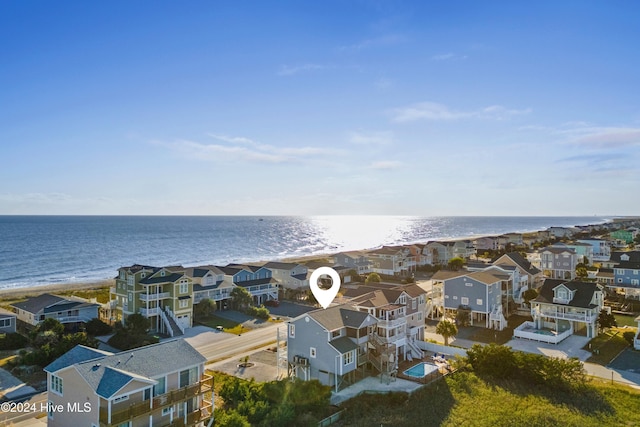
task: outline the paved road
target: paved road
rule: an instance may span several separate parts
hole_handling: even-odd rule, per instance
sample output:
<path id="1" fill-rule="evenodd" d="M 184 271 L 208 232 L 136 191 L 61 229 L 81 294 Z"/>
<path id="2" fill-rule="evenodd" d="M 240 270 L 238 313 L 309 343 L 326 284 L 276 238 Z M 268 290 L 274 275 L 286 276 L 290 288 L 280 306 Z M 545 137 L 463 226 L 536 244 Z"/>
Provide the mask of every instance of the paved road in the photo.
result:
<path id="1" fill-rule="evenodd" d="M 263 346 L 276 341 L 276 332 L 279 327 L 281 328 L 281 337 L 284 339 L 286 331 L 286 323 L 276 323 L 239 335 L 241 336 L 223 333 L 212 335 L 206 333 L 185 339 L 197 350 L 206 357 L 208 361 L 212 361 L 230 357 L 257 347 Z"/>
<path id="2" fill-rule="evenodd" d="M 46 425 L 46 416 L 37 420 L 35 419 L 37 415 L 42 415 L 41 408 L 41 404 L 46 406 L 47 396 L 48 393 L 44 392 L 31 397 L 23 403 L 30 405 L 25 409 L 24 405 L 16 406 L 14 410 L 21 408 L 26 410 L 22 413 L 0 412 L 0 426 L 10 426 L 17 425 L 21 421 L 26 421 L 25 425 L 38 425 L 39 420 L 44 420 L 44 425 Z M 35 405 L 35 412 L 31 411 L 31 405 Z"/>

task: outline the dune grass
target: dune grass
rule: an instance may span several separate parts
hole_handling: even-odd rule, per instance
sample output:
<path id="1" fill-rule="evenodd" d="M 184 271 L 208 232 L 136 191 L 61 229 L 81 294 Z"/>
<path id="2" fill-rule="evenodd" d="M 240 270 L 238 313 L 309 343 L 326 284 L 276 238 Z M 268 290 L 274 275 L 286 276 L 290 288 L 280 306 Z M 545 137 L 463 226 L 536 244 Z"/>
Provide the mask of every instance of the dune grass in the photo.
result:
<path id="1" fill-rule="evenodd" d="M 607 426 L 640 425 L 640 391 L 623 386 L 591 382 L 587 386 L 571 391 L 553 390 L 516 380 L 488 381 L 478 377 L 473 373 L 460 371 L 436 383 L 419 390 L 409 397 L 405 394 L 389 395 L 364 395 L 353 399 L 345 404 L 347 410 L 341 425 L 356 426 L 462 426 L 515 426 L 519 425 L 534 426 Z"/>

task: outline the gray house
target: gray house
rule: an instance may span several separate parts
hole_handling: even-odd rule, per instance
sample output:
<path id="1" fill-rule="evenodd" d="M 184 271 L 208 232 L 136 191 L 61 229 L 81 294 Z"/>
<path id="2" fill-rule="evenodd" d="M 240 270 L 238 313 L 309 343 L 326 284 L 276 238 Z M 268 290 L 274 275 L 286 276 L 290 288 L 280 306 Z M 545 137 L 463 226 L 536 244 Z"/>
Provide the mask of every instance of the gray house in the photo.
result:
<path id="1" fill-rule="evenodd" d="M 471 311 L 471 324 L 478 322 L 484 322 L 485 327 L 501 330 L 505 328 L 507 323 L 503 313 L 502 304 L 502 296 L 503 282 L 508 282 L 503 286 L 507 288 L 512 277 L 510 273 L 498 267 L 489 267 L 481 271 L 470 272 L 459 276 L 443 280 L 444 307 L 445 311 L 454 316 L 460 308 Z"/>
<path id="2" fill-rule="evenodd" d="M 24 321 L 34 327 L 47 318 L 54 318 L 64 324 L 72 325 L 73 324 L 85 323 L 94 318 L 98 318 L 100 305 L 95 303 L 89 303 L 83 300 L 69 298 L 69 299 L 50 294 L 43 294 L 36 297 L 30 298 L 24 301 L 11 304 L 16 310 L 18 320 Z"/>
<path id="3" fill-rule="evenodd" d="M 16 333 L 16 315 L 7 311 L 0 309 L 0 334 L 11 333 Z"/>
<path id="4" fill-rule="evenodd" d="M 307 313 L 289 321 L 287 325 L 287 346 L 289 375 L 305 380 L 318 379 L 321 383 L 334 387 L 337 391 L 346 378 L 351 382 L 355 380 L 356 370 L 367 363 L 369 335 L 376 324 L 376 319 L 367 313 L 358 311 L 346 305 L 340 305 Z"/>
<path id="5" fill-rule="evenodd" d="M 354 269 L 358 274 L 363 274 L 371 272 L 373 265 L 372 261 L 368 259 L 366 253 L 359 251 L 350 251 L 348 252 L 343 252 L 339 253 L 334 256 L 334 260 L 335 264 L 346 267 L 350 269 Z"/>
<path id="6" fill-rule="evenodd" d="M 541 264 L 541 268 L 547 278 L 570 280 L 575 278 L 575 271 L 578 261 L 578 257 L 575 251 L 565 246 L 550 246 L 540 251 Z"/>

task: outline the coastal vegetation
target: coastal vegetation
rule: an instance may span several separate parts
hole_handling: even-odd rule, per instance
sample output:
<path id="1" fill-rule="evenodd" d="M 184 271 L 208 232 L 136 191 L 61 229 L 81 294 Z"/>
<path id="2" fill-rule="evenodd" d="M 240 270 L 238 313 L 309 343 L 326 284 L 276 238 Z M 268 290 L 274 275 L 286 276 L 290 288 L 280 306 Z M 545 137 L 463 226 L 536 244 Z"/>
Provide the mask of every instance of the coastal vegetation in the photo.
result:
<path id="1" fill-rule="evenodd" d="M 476 346 L 469 351 L 469 357 L 456 361 L 458 371 L 409 395 L 405 393 L 395 393 L 387 395 L 362 395 L 345 403 L 346 412 L 340 425 L 359 426 L 379 425 L 390 426 L 455 426 L 459 425 L 488 426 L 509 426 L 516 425 L 539 426 L 557 425 L 570 426 L 597 426 L 640 425 L 640 413 L 636 410 L 640 405 L 640 391 L 621 385 L 614 385 L 588 380 L 579 361 L 548 358 L 538 355 L 514 352 L 506 347 L 489 345 L 484 347 Z"/>
<path id="2" fill-rule="evenodd" d="M 457 335 L 458 331 L 457 327 L 454 322 L 444 319 L 438 323 L 436 327 L 436 333 L 443 336 L 445 346 L 449 346 L 449 338 L 453 337 Z"/>
<path id="3" fill-rule="evenodd" d="M 252 380 L 248 381 L 221 373 L 215 371 L 214 378 L 216 401 L 215 417 L 217 425 L 234 426 L 242 427 L 247 426 L 273 426 L 277 425 L 298 426 L 315 425 L 330 412 L 329 401 L 331 394 L 330 387 L 322 385 L 318 380 L 307 381 L 287 379 L 263 383 L 259 383 Z"/>
<path id="4" fill-rule="evenodd" d="M 123 326 L 120 322 L 115 324 L 115 334 L 109 339 L 108 344 L 120 350 L 128 350 L 159 342 L 159 338 L 148 334 L 149 328 L 149 319 L 137 313 L 127 316 Z"/>
<path id="5" fill-rule="evenodd" d="M 607 365 L 626 348 L 628 347 L 628 343 L 624 337 L 624 333 L 629 331 L 622 328 L 613 327 L 601 333 L 590 341 L 590 342 L 583 348 L 592 352 L 592 356 L 587 361 L 605 366 Z"/>

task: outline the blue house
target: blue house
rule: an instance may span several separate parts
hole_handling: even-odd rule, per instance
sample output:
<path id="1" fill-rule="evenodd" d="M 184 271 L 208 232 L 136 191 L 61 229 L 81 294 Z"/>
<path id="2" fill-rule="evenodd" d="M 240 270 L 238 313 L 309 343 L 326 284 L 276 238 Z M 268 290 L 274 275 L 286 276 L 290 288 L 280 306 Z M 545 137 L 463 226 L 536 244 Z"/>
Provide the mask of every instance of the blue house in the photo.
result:
<path id="1" fill-rule="evenodd" d="M 471 272 L 455 277 L 443 280 L 444 307 L 445 311 L 454 317 L 459 309 L 471 310 L 471 324 L 483 321 L 486 328 L 504 329 L 507 325 L 502 306 L 502 288 L 507 289 L 511 287 L 512 274 L 498 267 L 493 266 L 480 271 Z"/>
<path id="2" fill-rule="evenodd" d="M 233 284 L 243 287 L 253 296 L 255 304 L 262 304 L 269 300 L 278 300 L 278 283 L 272 276 L 272 272 L 267 268 L 259 266 L 255 266 L 236 264 L 230 264 L 224 267 L 218 267 L 224 274 L 228 278 L 232 280 Z"/>
<path id="3" fill-rule="evenodd" d="M 622 261 L 614 268 L 614 283 L 610 287 L 620 293 L 623 293 L 628 298 L 633 298 L 640 299 L 640 262 Z"/>

